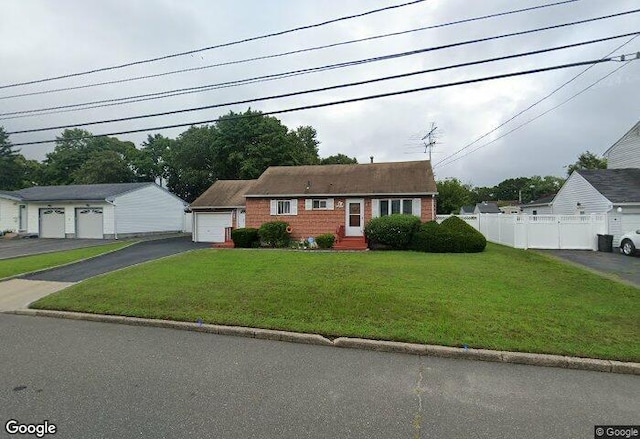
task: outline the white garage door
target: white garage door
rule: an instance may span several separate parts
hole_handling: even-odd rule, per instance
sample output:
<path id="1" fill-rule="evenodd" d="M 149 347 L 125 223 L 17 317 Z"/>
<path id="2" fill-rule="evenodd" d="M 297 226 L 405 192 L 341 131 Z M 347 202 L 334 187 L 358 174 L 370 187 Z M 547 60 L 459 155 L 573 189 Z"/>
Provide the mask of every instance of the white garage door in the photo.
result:
<path id="1" fill-rule="evenodd" d="M 225 234 L 225 227 L 232 227 L 232 222 L 231 213 L 195 213 L 196 217 L 196 242 L 224 242 Z"/>
<path id="2" fill-rule="evenodd" d="M 40 226 L 40 231 L 39 236 L 42 238 L 65 238 L 65 215 L 64 208 L 39 208 Z"/>
<path id="3" fill-rule="evenodd" d="M 76 208 L 76 238 L 99 239 L 103 238 L 103 208 Z"/>

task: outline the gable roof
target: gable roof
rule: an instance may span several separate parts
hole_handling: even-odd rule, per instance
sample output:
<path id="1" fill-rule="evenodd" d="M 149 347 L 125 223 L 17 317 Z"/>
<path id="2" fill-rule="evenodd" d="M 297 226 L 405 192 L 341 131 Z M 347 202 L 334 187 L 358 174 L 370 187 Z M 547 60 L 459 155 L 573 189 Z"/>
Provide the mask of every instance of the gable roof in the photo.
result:
<path id="1" fill-rule="evenodd" d="M 260 177 L 247 193 L 247 197 L 325 195 L 428 195 L 436 194 L 437 190 L 430 162 L 426 161 L 336 165 L 282 166 L 269 167 Z"/>
<path id="2" fill-rule="evenodd" d="M 596 190 L 613 203 L 631 203 L 640 202 L 640 168 L 624 168 L 620 169 L 609 169 L 583 170 L 575 171 L 589 182 Z"/>
<path id="3" fill-rule="evenodd" d="M 535 200 L 533 200 L 528 203 L 522 204 L 521 207 L 534 207 L 541 206 L 550 205 L 554 199 L 556 195 L 555 192 L 554 194 L 546 195 L 542 197 Z"/>
<path id="4" fill-rule="evenodd" d="M 16 200 L 18 201 L 22 199 L 16 194 L 17 193 L 6 191 L 0 191 L 0 198 L 3 198 L 12 200 Z"/>
<path id="5" fill-rule="evenodd" d="M 488 202 L 484 201 L 486 202 L 478 203 L 476 205 L 476 209 L 477 209 L 479 213 L 501 213 L 501 212 L 496 202 Z"/>
<path id="6" fill-rule="evenodd" d="M 218 180 L 193 202 L 190 206 L 191 208 L 218 207 L 240 207 L 245 206 L 245 195 L 250 188 L 257 180 Z"/>
<path id="7" fill-rule="evenodd" d="M 460 214 L 473 214 L 475 209 L 475 205 L 465 205 L 460 208 Z"/>
<path id="8" fill-rule="evenodd" d="M 629 138 L 629 137 L 636 136 L 640 135 L 640 121 L 639 121 L 627 132 L 617 141 L 602 154 L 606 158 L 614 148 L 619 144 L 623 142 Z"/>
<path id="9" fill-rule="evenodd" d="M 143 182 L 139 183 L 125 183 L 103 184 L 75 185 L 43 186 L 36 186 L 12 192 L 25 201 L 102 201 L 116 196 L 125 193 L 151 185 L 156 185 L 152 182 Z"/>

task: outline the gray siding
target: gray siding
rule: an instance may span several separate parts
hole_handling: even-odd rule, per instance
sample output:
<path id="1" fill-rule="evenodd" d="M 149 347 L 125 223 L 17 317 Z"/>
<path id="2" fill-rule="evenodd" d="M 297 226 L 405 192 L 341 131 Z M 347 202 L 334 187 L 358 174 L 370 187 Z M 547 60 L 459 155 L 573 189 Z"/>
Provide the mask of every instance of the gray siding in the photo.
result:
<path id="1" fill-rule="evenodd" d="M 579 214 L 582 210 L 585 214 L 598 213 L 607 213 L 613 205 L 577 172 L 574 172 L 565 183 L 554 199 L 553 206 L 553 214 L 566 215 L 572 215 Z M 577 203 L 581 203 L 581 208 L 578 210 Z"/>
<path id="2" fill-rule="evenodd" d="M 607 152 L 608 168 L 612 169 L 629 168 L 640 168 L 640 123 L 635 126 Z"/>
<path id="3" fill-rule="evenodd" d="M 184 223 L 184 203 L 180 199 L 156 185 L 150 185 L 119 196 L 114 199 L 115 209 L 115 226 L 118 234 L 158 232 L 182 231 Z"/>
<path id="4" fill-rule="evenodd" d="M 0 231 L 9 230 L 18 231 L 19 225 L 19 211 L 18 202 L 16 201 L 0 198 Z"/>

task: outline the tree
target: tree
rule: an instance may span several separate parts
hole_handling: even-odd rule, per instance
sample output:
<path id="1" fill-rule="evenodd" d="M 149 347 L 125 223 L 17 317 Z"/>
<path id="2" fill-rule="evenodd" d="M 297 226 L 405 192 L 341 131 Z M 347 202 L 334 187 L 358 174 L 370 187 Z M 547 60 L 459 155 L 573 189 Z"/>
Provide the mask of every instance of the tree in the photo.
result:
<path id="1" fill-rule="evenodd" d="M 3 127 L 0 127 L 0 189 L 7 190 L 13 190 L 21 188 L 21 184 L 22 177 L 21 168 L 18 159 L 19 155 L 17 151 L 14 151 L 8 136 Z"/>
<path id="2" fill-rule="evenodd" d="M 89 184 L 112 183 L 127 183 L 136 181 L 136 175 L 129 165 L 126 159 L 120 154 L 112 150 L 106 149 L 93 153 L 92 156 L 73 173 L 73 184 Z"/>
<path id="3" fill-rule="evenodd" d="M 320 165 L 341 164 L 357 164 L 358 162 L 355 157 L 351 158 L 344 154 L 340 153 L 335 155 L 329 156 L 325 158 L 320 159 Z"/>
<path id="4" fill-rule="evenodd" d="M 85 130 L 77 129 L 67 129 L 56 140 L 56 145 L 54 151 L 48 154 L 44 162 L 45 166 L 43 174 L 43 183 L 54 185 L 77 184 L 81 182 L 86 184 L 97 183 L 115 183 L 129 181 L 129 177 L 120 173 L 121 169 L 111 174 L 104 168 L 105 175 L 100 175 L 94 164 L 85 170 L 96 170 L 88 176 L 82 175 L 81 168 L 96 155 L 95 162 L 109 163 L 119 167 L 123 161 L 127 167 L 133 168 L 132 163 L 138 152 L 132 142 L 121 141 L 113 137 L 92 137 L 91 133 Z M 112 151 L 109 155 L 101 154 L 105 151 Z M 119 157 L 119 161 L 115 159 L 115 155 Z"/>
<path id="5" fill-rule="evenodd" d="M 457 178 L 450 178 L 437 182 L 437 187 L 438 193 L 437 200 L 437 214 L 445 214 L 458 213 L 461 207 L 468 204 L 471 204 L 473 194 L 472 194 L 470 185 L 461 183 Z"/>
<path id="6" fill-rule="evenodd" d="M 578 156 L 578 160 L 574 163 L 567 166 L 567 175 L 570 176 L 573 172 L 577 170 L 588 169 L 607 169 L 607 160 L 604 158 L 599 158 L 591 152 L 587 151 Z"/>
<path id="7" fill-rule="evenodd" d="M 140 181 L 157 181 L 161 185 L 168 179 L 169 173 L 169 163 L 168 163 L 170 152 L 175 144 L 175 140 L 165 137 L 160 134 L 148 136 L 147 140 L 143 142 L 142 147 L 137 153 L 133 159 L 133 164 L 137 176 Z"/>

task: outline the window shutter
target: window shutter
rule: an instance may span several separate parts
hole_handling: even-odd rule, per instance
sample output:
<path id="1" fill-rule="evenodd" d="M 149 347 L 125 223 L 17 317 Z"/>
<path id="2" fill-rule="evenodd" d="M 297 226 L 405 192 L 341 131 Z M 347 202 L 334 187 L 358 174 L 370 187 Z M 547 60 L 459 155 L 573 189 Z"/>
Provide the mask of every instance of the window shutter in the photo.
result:
<path id="1" fill-rule="evenodd" d="M 290 214 L 292 215 L 296 215 L 298 214 L 297 209 L 298 211 L 297 204 L 297 199 L 291 199 L 290 202 Z"/>
<path id="2" fill-rule="evenodd" d="M 413 215 L 420 217 L 421 217 L 421 199 L 419 198 L 414 198 L 412 201 L 412 205 Z"/>
<path id="3" fill-rule="evenodd" d="M 277 200 L 272 200 L 274 199 L 270 200 L 270 215 L 274 216 L 277 215 Z"/>
<path id="4" fill-rule="evenodd" d="M 311 199 L 305 199 L 305 210 L 312 210 L 313 206 L 313 200 Z"/>
<path id="5" fill-rule="evenodd" d="M 334 200 L 333 198 L 329 198 L 328 200 L 327 198 L 327 210 L 334 210 Z"/>
<path id="6" fill-rule="evenodd" d="M 373 199 L 372 202 L 372 218 L 376 218 L 380 216 L 379 200 L 377 199 Z"/>

